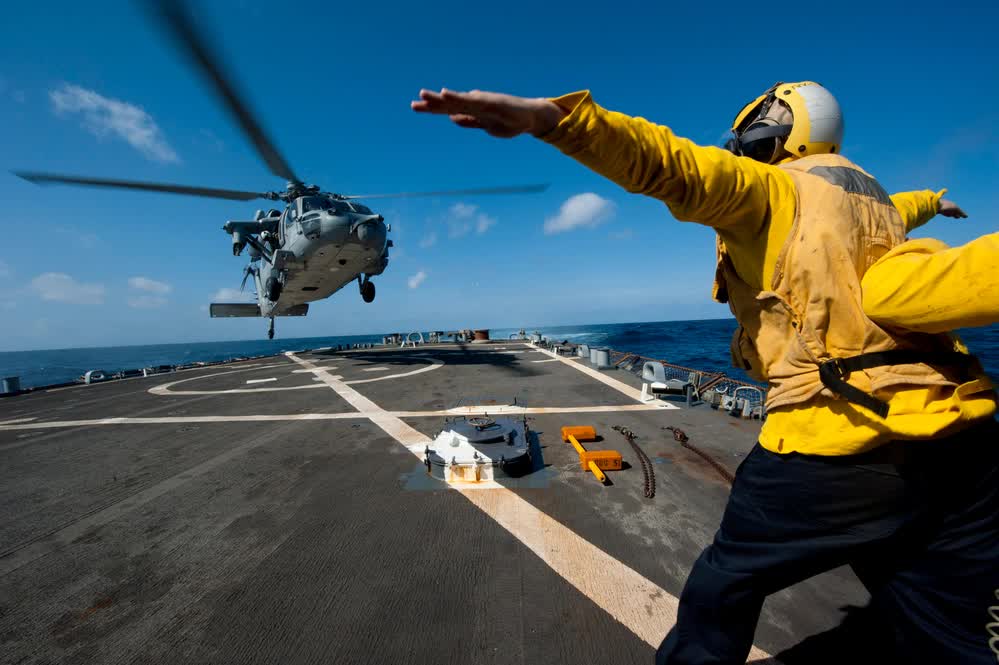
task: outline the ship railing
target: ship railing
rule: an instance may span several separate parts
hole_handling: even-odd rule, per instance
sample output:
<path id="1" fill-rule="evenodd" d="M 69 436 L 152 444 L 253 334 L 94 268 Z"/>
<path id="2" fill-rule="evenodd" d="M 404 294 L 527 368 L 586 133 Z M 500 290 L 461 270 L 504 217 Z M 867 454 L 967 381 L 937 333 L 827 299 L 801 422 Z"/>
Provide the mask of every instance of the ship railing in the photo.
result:
<path id="1" fill-rule="evenodd" d="M 675 364 L 664 360 L 651 358 L 632 353 L 611 350 L 611 364 L 619 368 L 641 377 L 645 363 L 652 362 L 662 365 L 667 380 L 674 380 L 692 383 L 699 398 L 715 407 L 731 410 L 741 404 L 741 411 L 752 413 L 752 417 L 760 417 L 764 412 L 766 386 L 734 378 L 720 372 L 707 371 Z"/>

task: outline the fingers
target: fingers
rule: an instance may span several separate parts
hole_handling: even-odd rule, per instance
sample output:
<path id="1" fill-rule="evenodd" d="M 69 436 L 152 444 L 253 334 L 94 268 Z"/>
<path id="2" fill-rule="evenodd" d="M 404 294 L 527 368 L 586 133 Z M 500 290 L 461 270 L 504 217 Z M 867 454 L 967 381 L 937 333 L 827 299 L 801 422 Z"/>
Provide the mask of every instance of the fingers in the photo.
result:
<path id="1" fill-rule="evenodd" d="M 467 128 L 484 129 L 485 127 L 481 121 L 474 116 L 463 114 L 451 114 L 450 119 L 459 126 Z"/>
<path id="2" fill-rule="evenodd" d="M 459 92 L 443 88 L 438 92 L 422 89 L 419 94 L 420 100 L 411 102 L 411 107 L 414 111 L 431 113 L 452 115 L 456 114 L 480 116 L 484 114 L 496 114 L 498 102 L 504 96 L 493 93 L 487 93 L 476 90 L 468 92 Z"/>

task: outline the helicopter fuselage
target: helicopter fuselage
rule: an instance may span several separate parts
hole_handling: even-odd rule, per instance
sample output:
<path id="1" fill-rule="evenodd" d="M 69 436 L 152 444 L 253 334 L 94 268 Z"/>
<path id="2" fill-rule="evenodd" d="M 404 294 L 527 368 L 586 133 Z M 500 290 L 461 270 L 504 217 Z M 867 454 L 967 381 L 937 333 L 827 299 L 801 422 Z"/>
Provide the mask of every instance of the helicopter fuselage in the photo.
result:
<path id="1" fill-rule="evenodd" d="M 256 283 L 260 315 L 266 317 L 280 316 L 303 304 L 327 298 L 351 282 L 359 280 L 362 285 L 373 276 L 381 274 L 388 265 L 388 229 L 382 217 L 360 204 L 347 202 L 328 195 L 303 196 L 292 200 L 283 212 L 273 211 L 267 216 L 261 211 L 253 222 L 230 221 L 222 228 L 232 235 L 234 253 L 238 255 L 247 244 L 250 249 L 252 272 Z"/>

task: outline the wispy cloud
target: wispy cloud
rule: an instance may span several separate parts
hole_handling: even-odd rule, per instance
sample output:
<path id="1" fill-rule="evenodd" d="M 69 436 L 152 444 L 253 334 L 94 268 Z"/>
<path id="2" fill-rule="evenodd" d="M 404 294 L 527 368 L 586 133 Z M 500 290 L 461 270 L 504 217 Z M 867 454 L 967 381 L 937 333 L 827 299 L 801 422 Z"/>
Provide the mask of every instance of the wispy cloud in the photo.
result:
<path id="1" fill-rule="evenodd" d="M 496 219 L 479 210 L 479 206 L 472 204 L 459 203 L 453 205 L 450 209 L 450 218 L 448 219 L 449 233 L 449 238 L 457 238 L 468 234 L 474 229 L 477 234 L 482 234 L 496 224 Z"/>
<path id="2" fill-rule="evenodd" d="M 138 276 L 129 278 L 128 283 L 131 288 L 156 294 L 164 295 L 172 292 L 172 286 L 166 283 L 157 281 L 146 277 Z"/>
<path id="3" fill-rule="evenodd" d="M 459 202 L 453 205 L 450 210 L 452 216 L 457 219 L 468 219 L 474 216 L 478 206 Z"/>
<path id="4" fill-rule="evenodd" d="M 418 243 L 419 247 L 424 249 L 429 248 L 435 245 L 437 241 L 437 232 L 432 232 L 423 237 Z"/>
<path id="5" fill-rule="evenodd" d="M 483 234 L 490 228 L 496 224 L 496 219 L 485 214 L 480 214 L 476 221 L 476 232 L 479 234 Z"/>
<path id="6" fill-rule="evenodd" d="M 1 260 L 0 261 L 0 278 L 2 278 L 10 276 L 12 271 L 7 263 Z"/>
<path id="7" fill-rule="evenodd" d="M 160 128 L 152 117 L 140 107 L 124 101 L 105 97 L 94 91 L 75 85 L 65 84 L 60 88 L 50 91 L 49 96 L 55 110 L 59 114 L 81 114 L 83 119 L 82 126 L 100 138 L 111 135 L 124 140 L 150 160 L 166 163 L 176 163 L 180 161 L 179 156 L 166 140 Z"/>
<path id="8" fill-rule="evenodd" d="M 571 197 L 564 202 L 560 208 L 559 214 L 544 221 L 544 233 L 549 234 L 555 234 L 581 228 L 593 228 L 603 223 L 612 217 L 614 210 L 614 203 L 594 193 L 583 193 Z"/>
<path id="9" fill-rule="evenodd" d="M 253 296 L 251 293 L 232 288 L 220 288 L 214 295 L 212 299 L 213 302 L 219 302 L 223 303 L 228 302 L 248 302 L 253 301 Z"/>
<path id="10" fill-rule="evenodd" d="M 425 280 L 427 276 L 427 272 L 421 270 L 412 276 L 408 280 L 408 285 L 410 289 L 415 289 L 419 287 Z"/>
<path id="11" fill-rule="evenodd" d="M 632 229 L 628 228 L 624 228 L 617 231 L 610 232 L 609 235 L 610 238 L 616 240 L 627 240 L 632 239 L 633 235 L 634 235 Z"/>
<path id="12" fill-rule="evenodd" d="M 171 285 L 145 277 L 137 276 L 128 279 L 129 287 L 135 290 L 145 292 L 140 295 L 132 295 L 127 300 L 127 304 L 133 308 L 148 309 L 162 307 L 168 303 L 168 299 L 164 296 L 172 291 Z"/>
<path id="13" fill-rule="evenodd" d="M 51 301 L 85 305 L 99 305 L 104 303 L 105 287 L 101 284 L 89 284 L 78 282 L 68 274 L 51 272 L 39 275 L 32 280 L 30 288 L 44 300 Z"/>

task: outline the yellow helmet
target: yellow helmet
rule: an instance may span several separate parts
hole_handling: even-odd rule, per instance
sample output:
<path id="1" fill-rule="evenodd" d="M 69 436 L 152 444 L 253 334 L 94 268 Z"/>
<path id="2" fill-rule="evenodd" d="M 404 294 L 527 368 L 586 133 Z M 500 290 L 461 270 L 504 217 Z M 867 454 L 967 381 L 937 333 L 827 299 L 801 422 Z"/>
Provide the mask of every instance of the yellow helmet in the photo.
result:
<path id="1" fill-rule="evenodd" d="M 765 163 L 773 163 L 789 157 L 795 158 L 816 154 L 838 153 L 841 149 L 844 126 L 840 105 L 829 91 L 817 83 L 806 81 L 794 83 L 777 83 L 756 99 L 745 106 L 736 117 L 732 125 L 733 138 L 726 143 L 726 148 L 739 155 L 747 156 Z M 780 124 L 770 111 L 776 101 L 785 105 L 793 117 L 792 124 Z"/>

